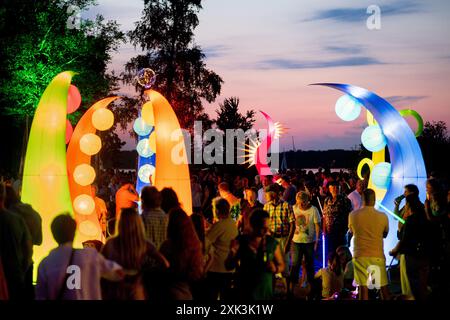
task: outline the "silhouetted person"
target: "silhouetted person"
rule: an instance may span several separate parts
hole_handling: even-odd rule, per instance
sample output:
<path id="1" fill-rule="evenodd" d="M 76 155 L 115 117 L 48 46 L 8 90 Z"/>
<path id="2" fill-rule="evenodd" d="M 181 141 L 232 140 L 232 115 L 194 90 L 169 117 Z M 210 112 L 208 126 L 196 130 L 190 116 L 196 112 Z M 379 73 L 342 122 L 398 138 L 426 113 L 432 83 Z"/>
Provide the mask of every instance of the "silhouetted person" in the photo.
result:
<path id="1" fill-rule="evenodd" d="M 157 293 L 162 300 L 192 300 L 192 293 L 191 284 L 201 279 L 204 275 L 204 261 L 201 244 L 191 220 L 181 208 L 174 208 L 169 213 L 169 218 L 167 239 L 162 245 L 160 251 L 167 259 L 171 265 L 163 277 L 163 288 Z"/>
<path id="2" fill-rule="evenodd" d="M 8 210 L 22 217 L 27 227 L 31 237 L 32 245 L 38 245 L 38 246 L 42 244 L 42 220 L 38 212 L 33 209 L 31 205 L 22 203 L 13 187 L 7 185 L 6 190 L 6 199 L 5 203 Z M 32 300 L 34 299 L 33 274 L 33 260 L 31 263 L 26 273 L 26 280 L 25 278 L 26 285 L 27 297 Z M 32 251 L 31 254 L 32 257 Z"/>
<path id="3" fill-rule="evenodd" d="M 404 215 L 405 223 L 401 229 L 400 234 L 400 240 L 395 248 L 391 250 L 390 255 L 395 256 L 400 255 L 400 266 L 402 293 L 408 296 L 412 296 L 417 300 L 426 300 L 428 293 L 427 289 L 430 264 L 430 260 L 433 243 L 430 241 L 434 238 L 431 233 L 431 226 L 426 216 L 425 209 L 417 196 L 411 194 L 406 197 L 406 215 Z"/>
<path id="4" fill-rule="evenodd" d="M 234 270 L 227 270 L 225 267 L 225 261 L 229 254 L 231 241 L 235 239 L 238 235 L 238 230 L 235 222 L 230 216 L 230 204 L 224 199 L 219 197 L 213 200 L 213 208 L 214 214 L 219 220 L 211 226 L 206 235 L 206 251 L 211 252 L 212 258 L 211 266 L 209 268 L 207 276 L 207 281 L 209 285 L 210 295 L 210 299 L 215 300 L 219 299 L 222 300 L 228 300 L 230 297 L 230 292 L 232 284 L 232 274 Z"/>
<path id="5" fill-rule="evenodd" d="M 75 220 L 68 214 L 64 214 L 56 216 L 51 224 L 51 229 L 54 239 L 58 243 L 58 247 L 52 250 L 47 257 L 43 259 L 38 268 L 38 276 L 36 290 L 36 296 L 37 300 L 102 300 L 100 282 L 101 277 L 114 281 L 123 280 L 124 272 L 121 266 L 114 262 L 106 259 L 95 249 L 91 248 L 77 249 L 73 249 L 73 242 L 77 226 Z"/>
<path id="6" fill-rule="evenodd" d="M 146 234 L 147 239 L 151 241 L 155 245 L 158 250 L 161 245 L 167 238 L 167 232 L 168 218 L 164 211 L 161 209 L 162 201 L 162 196 L 155 186 L 147 186 L 142 189 L 141 193 L 142 209 L 142 219 L 144 223 Z"/>
<path id="7" fill-rule="evenodd" d="M 172 188 L 166 188 L 168 187 L 164 188 L 160 191 L 161 193 L 162 200 L 161 205 L 161 209 L 167 214 L 169 213 L 171 209 L 177 208 L 180 207 L 180 203 L 178 197 L 176 193 Z"/>
<path id="8" fill-rule="evenodd" d="M 230 253 L 226 260 L 225 265 L 228 270 L 236 269 L 236 296 L 242 300 L 271 300 L 273 297 L 273 283 L 274 275 L 283 272 L 285 267 L 282 250 L 279 243 L 273 236 L 269 235 L 270 225 L 270 217 L 268 213 L 261 209 L 255 209 L 250 216 L 251 233 L 242 235 L 235 240 L 231 242 Z"/>
<path id="9" fill-rule="evenodd" d="M 10 211 L 5 208 L 5 200 L 6 196 L 4 184 L 0 183 L 0 255 L 3 266 L 4 273 L 8 287 L 9 298 L 12 300 L 22 300 L 28 298 L 27 289 L 29 285 L 26 281 L 27 279 L 26 275 L 31 265 L 32 249 L 31 235 L 23 218 L 15 213 Z"/>

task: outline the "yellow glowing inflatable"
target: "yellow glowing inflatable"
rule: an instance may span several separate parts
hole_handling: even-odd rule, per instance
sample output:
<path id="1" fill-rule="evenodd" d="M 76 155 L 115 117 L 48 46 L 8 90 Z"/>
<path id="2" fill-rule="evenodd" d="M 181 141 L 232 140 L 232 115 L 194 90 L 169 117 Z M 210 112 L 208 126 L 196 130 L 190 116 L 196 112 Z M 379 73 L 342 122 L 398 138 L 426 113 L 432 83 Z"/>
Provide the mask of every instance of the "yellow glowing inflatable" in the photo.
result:
<path id="1" fill-rule="evenodd" d="M 73 213 L 69 188 L 66 163 L 66 130 L 67 98 L 73 72 L 68 71 L 59 74 L 53 79 L 44 92 L 36 109 L 30 133 L 25 160 L 22 194 L 22 202 L 31 204 L 40 214 L 42 218 L 43 241 L 41 246 L 35 246 L 33 258 L 35 270 L 42 259 L 57 245 L 52 236 L 50 228 L 51 222 L 55 216 L 63 212 Z"/>

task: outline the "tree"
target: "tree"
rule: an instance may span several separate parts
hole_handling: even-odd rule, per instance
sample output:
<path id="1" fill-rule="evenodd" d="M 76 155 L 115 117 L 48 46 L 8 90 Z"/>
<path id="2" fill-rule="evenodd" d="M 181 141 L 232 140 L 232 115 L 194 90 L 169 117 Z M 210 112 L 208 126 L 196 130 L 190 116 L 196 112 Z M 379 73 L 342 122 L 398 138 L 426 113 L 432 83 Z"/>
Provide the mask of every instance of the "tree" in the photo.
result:
<path id="1" fill-rule="evenodd" d="M 219 108 L 216 112 L 217 116 L 215 122 L 218 128 L 224 131 L 227 129 L 242 129 L 244 132 L 251 129 L 255 121 L 255 110 L 248 110 L 245 115 L 239 113 L 239 98 L 237 97 L 224 98 L 223 103 L 219 104 Z"/>
<path id="2" fill-rule="evenodd" d="M 419 144 L 420 144 L 428 173 L 437 172 L 442 175 L 449 175 L 450 171 L 448 165 L 448 159 L 445 155 L 450 152 L 450 139 L 446 123 L 443 121 L 433 121 L 431 122 L 425 122 L 424 129 L 422 135 L 418 138 Z"/>
<path id="3" fill-rule="evenodd" d="M 440 144 L 444 144 L 449 143 L 449 137 L 446 123 L 443 121 L 435 121 L 429 122 L 427 121 L 424 126 L 424 129 L 420 139 L 432 141 L 434 143 Z"/>
<path id="4" fill-rule="evenodd" d="M 251 138 L 255 139 L 254 132 L 252 136 L 249 130 L 252 129 L 255 119 L 255 110 L 249 110 L 244 114 L 239 113 L 239 98 L 235 97 L 231 97 L 229 98 L 225 98 L 223 102 L 219 104 L 219 109 L 216 111 L 217 117 L 214 121 L 218 129 L 225 133 L 226 133 L 227 129 L 242 129 L 241 133 L 235 131 L 236 135 L 231 139 L 227 134 L 224 144 L 225 150 L 225 154 L 227 161 L 232 160 L 239 165 L 245 161 L 244 152 L 246 140 Z M 237 166 L 231 166 L 235 171 Z M 232 142 L 232 146 L 228 145 Z"/>
<path id="5" fill-rule="evenodd" d="M 83 101 L 81 111 L 91 105 L 94 101 L 109 95 L 112 90 L 116 89 L 118 80 L 115 74 L 107 74 L 107 65 L 111 59 L 111 53 L 117 49 L 119 44 L 124 38 L 124 34 L 119 31 L 117 23 L 112 21 L 105 22 L 102 16 L 97 16 L 95 20 L 86 20 L 81 22 L 79 26 L 69 28 L 69 22 L 75 13 L 69 7 L 83 10 L 94 4 L 94 0 L 83 0 L 53 1 L 49 0 L 35 1 L 28 0 L 24 1 L 6 1 L 0 12 L 0 38 L 2 45 L 0 49 L 0 54 L 2 61 L 0 72 L 0 103 L 3 107 L 0 112 L 7 115 L 16 115 L 22 120 L 33 115 L 41 95 L 52 78 L 62 71 L 71 70 L 77 73 L 73 80 L 74 84 L 79 88 Z M 69 118 L 75 123 L 82 112 L 77 112 Z"/>
<path id="6" fill-rule="evenodd" d="M 146 0 L 142 17 L 140 21 L 136 23 L 136 28 L 128 34 L 134 47 L 138 46 L 147 53 L 132 58 L 126 65 L 126 72 L 124 76 L 125 83 L 133 83 L 137 71 L 143 68 L 151 68 L 157 73 L 157 80 L 154 88 L 162 93 L 171 104 L 175 111 L 182 127 L 188 129 L 192 129 L 193 122 L 199 118 L 207 119 L 202 103 L 202 99 L 212 103 L 220 93 L 223 81 L 220 76 L 207 68 L 204 60 L 205 56 L 200 47 L 194 44 L 194 30 L 199 22 L 197 14 L 202 7 L 201 0 Z M 142 88 L 136 85 L 136 90 L 142 92 Z"/>
<path id="7" fill-rule="evenodd" d="M 99 134 L 103 142 L 102 148 L 100 152 L 100 157 L 102 164 L 104 168 L 113 168 L 118 166 L 119 160 L 117 156 L 122 147 L 126 144 L 123 142 L 115 132 L 116 125 L 112 129 L 107 131 L 101 132 Z"/>
<path id="8" fill-rule="evenodd" d="M 82 98 L 82 105 L 78 111 L 68 116 L 74 125 L 83 112 L 94 102 L 107 96 L 117 88 L 118 79 L 113 73 L 107 74 L 107 65 L 111 59 L 111 54 L 118 49 L 120 42 L 125 40 L 124 34 L 120 32 L 117 23 L 113 21 L 106 21 L 99 15 L 93 20 L 84 20 L 77 24 L 71 25 L 72 19 L 77 19 L 78 10 L 84 10 L 94 4 L 95 0 L 68 0 L 64 1 L 48 0 L 33 1 L 29 0 L 16 1 L 12 0 L 2 1 L 0 12 L 0 58 L 2 62 L 0 66 L 0 115 L 6 116 L 16 123 L 16 127 L 23 127 L 25 132 L 22 150 L 22 157 L 25 150 L 29 127 L 28 120 L 32 117 L 37 106 L 41 95 L 54 76 L 63 71 L 71 70 L 77 73 L 72 82 L 79 88 Z M 113 132 L 106 137 L 113 139 L 111 145 L 118 145 L 113 143 L 116 134 Z M 8 151 L 13 153 L 20 145 L 9 145 L 13 150 Z"/>

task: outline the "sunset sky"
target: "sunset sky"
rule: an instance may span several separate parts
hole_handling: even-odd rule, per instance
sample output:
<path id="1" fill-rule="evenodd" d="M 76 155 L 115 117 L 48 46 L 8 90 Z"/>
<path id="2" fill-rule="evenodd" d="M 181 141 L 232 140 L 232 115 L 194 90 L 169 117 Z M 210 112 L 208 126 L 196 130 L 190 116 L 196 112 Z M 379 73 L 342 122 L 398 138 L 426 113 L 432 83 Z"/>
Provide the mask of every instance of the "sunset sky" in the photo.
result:
<path id="1" fill-rule="evenodd" d="M 425 121 L 444 120 L 450 125 L 450 23 L 448 16 L 450 0 L 406 1 L 356 0 L 352 1 L 334 0 L 329 1 L 303 0 L 208 0 L 202 2 L 203 8 L 199 14 L 200 23 L 195 32 L 195 43 L 203 49 L 207 57 L 207 66 L 223 78 L 222 94 L 214 103 L 205 105 L 206 110 L 213 118 L 218 104 L 226 97 L 235 96 L 240 98 L 242 112 L 248 109 L 263 110 L 290 129 L 281 139 L 282 149 L 291 150 L 293 136 L 296 149 L 311 150 L 337 148 L 349 149 L 360 142 L 360 137 L 365 120 L 363 116 L 351 123 L 342 122 L 334 113 L 334 105 L 340 94 L 330 88 L 307 86 L 312 83 L 323 82 L 349 83 L 366 88 L 386 98 L 398 109 L 411 108 L 419 112 Z M 139 21 L 144 4 L 143 0 L 98 0 L 99 5 L 82 16 L 87 18 L 99 13 L 107 19 L 116 19 L 124 31 L 132 30 L 134 21 Z M 122 45 L 109 67 L 117 72 L 123 71 L 123 64 L 138 53 L 129 43 Z M 381 7 L 381 30 L 370 30 L 366 27 L 367 7 L 373 4 Z M 264 128 L 262 115 L 258 113 L 255 128 Z M 122 88 L 122 94 L 134 94 L 130 88 Z M 126 149 L 135 147 L 129 140 Z"/>

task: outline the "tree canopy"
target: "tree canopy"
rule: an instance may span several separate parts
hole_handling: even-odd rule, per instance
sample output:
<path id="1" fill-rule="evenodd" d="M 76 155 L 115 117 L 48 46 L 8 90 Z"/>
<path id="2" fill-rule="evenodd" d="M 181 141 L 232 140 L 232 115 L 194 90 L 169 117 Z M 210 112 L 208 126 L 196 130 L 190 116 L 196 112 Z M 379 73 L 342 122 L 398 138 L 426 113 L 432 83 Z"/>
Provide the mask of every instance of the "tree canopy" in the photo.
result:
<path id="1" fill-rule="evenodd" d="M 242 129 L 244 132 L 252 128 L 255 121 L 255 110 L 248 110 L 244 115 L 239 112 L 239 97 L 231 97 L 229 98 L 225 98 L 223 102 L 219 104 L 219 108 L 216 112 L 217 116 L 215 122 L 218 128 L 224 131 L 227 129 Z"/>
<path id="2" fill-rule="evenodd" d="M 419 143 L 421 147 L 423 156 L 425 161 L 426 167 L 428 173 L 437 172 L 440 174 L 444 174 L 449 175 L 448 160 L 447 154 L 450 152 L 450 139 L 446 123 L 443 121 L 435 121 L 429 122 L 427 121 L 424 126 L 423 134 L 418 139 Z"/>
<path id="3" fill-rule="evenodd" d="M 111 59 L 111 54 L 117 49 L 120 42 L 124 40 L 124 34 L 120 32 L 117 23 L 113 21 L 105 21 L 103 17 L 98 15 L 95 20 L 83 20 L 76 27 L 70 28 L 71 19 L 76 19 L 77 10 L 83 10 L 95 4 L 95 0 L 78 0 L 58 1 L 44 0 L 36 1 L 28 0 L 22 1 L 6 0 L 0 10 L 0 55 L 2 62 L 0 66 L 0 113 L 17 116 L 19 120 L 33 114 L 41 95 L 52 78 L 59 73 L 66 70 L 71 70 L 77 73 L 73 81 L 80 91 L 82 96 L 82 110 L 96 100 L 107 96 L 117 86 L 117 78 L 112 74 L 107 74 L 107 65 Z M 80 116 L 80 112 L 72 115 L 72 120 Z"/>
<path id="4" fill-rule="evenodd" d="M 146 0 L 144 10 L 140 21 L 136 23 L 136 28 L 128 34 L 135 47 L 139 47 L 146 52 L 133 58 L 126 64 L 125 82 L 133 83 L 136 73 L 143 68 L 151 68 L 157 73 L 157 80 L 154 88 L 163 94 L 171 104 L 175 111 L 182 127 L 190 130 L 195 120 L 208 118 L 204 111 L 202 100 L 213 102 L 220 93 L 223 81 L 220 76 L 206 67 L 205 56 L 199 46 L 194 43 L 194 30 L 199 22 L 197 14 L 202 7 L 200 0 Z M 135 86 L 137 90 L 143 90 L 139 86 Z"/>

